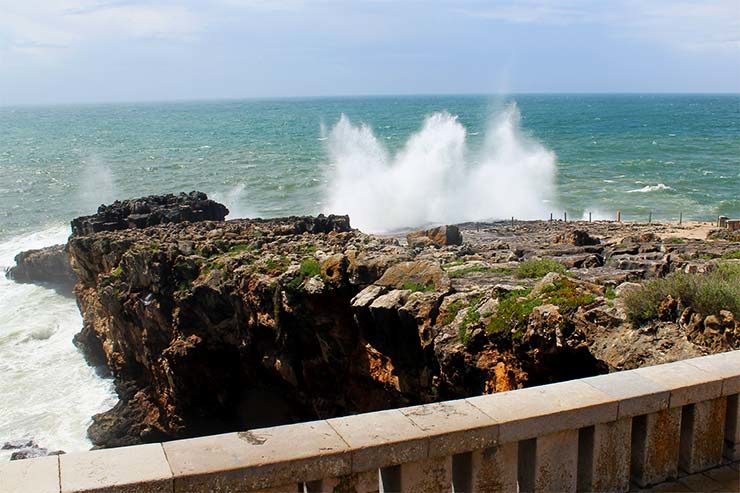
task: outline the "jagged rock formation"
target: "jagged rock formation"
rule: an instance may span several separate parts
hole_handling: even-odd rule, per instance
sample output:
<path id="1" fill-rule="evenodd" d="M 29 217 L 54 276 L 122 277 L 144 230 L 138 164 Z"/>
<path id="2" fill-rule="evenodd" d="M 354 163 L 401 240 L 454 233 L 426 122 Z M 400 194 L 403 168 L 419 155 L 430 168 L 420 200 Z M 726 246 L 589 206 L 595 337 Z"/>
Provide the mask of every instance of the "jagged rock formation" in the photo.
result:
<path id="1" fill-rule="evenodd" d="M 50 450 L 40 446 L 33 440 L 27 439 L 5 442 L 1 448 L 3 450 L 14 450 L 11 454 L 10 461 L 24 459 L 64 454 L 65 452 L 61 450 Z"/>
<path id="2" fill-rule="evenodd" d="M 165 223 L 195 222 L 209 220 L 219 221 L 224 220 L 229 211 L 225 206 L 207 198 L 205 193 L 193 191 L 188 194 L 182 193 L 178 195 L 168 194 L 121 201 L 116 201 L 110 205 L 101 205 L 95 215 L 79 217 L 72 221 L 72 236 L 81 236 L 103 231 L 113 231 L 125 229 L 139 229 Z"/>
<path id="3" fill-rule="evenodd" d="M 223 205 L 209 199 L 205 193 L 194 191 L 188 194 L 152 196 L 115 202 L 110 205 L 100 205 L 97 214 L 75 218 L 72 222 L 72 236 L 87 235 L 102 231 L 113 231 L 127 229 L 139 229 L 160 224 L 203 221 L 208 220 L 223 221 L 229 210 Z M 65 294 L 71 294 L 76 282 L 76 275 L 71 266 L 65 245 L 55 245 L 45 248 L 21 252 L 15 258 L 16 265 L 8 270 L 7 277 L 21 283 L 31 283 L 50 286 Z"/>
<path id="4" fill-rule="evenodd" d="M 107 366 L 113 374 L 120 401 L 111 411 L 95 416 L 89 435 L 98 446 L 115 446 L 327 417 L 505 390 L 673 360 L 726 349 L 733 339 L 724 336 L 711 339 L 691 336 L 690 324 L 667 318 L 645 327 L 633 327 L 626 320 L 621 298 L 638 281 L 675 271 L 705 268 L 712 260 L 739 247 L 730 242 L 672 241 L 661 239 L 660 227 L 603 223 L 588 225 L 588 232 L 560 222 L 461 225 L 464 244 L 403 245 L 398 236 L 373 236 L 351 229 L 346 215 L 259 220 L 207 221 L 73 235 L 67 246 L 78 281 L 75 291 L 85 324 L 76 341 L 91 362 Z M 702 329 L 734 334 L 740 327 L 723 314 L 716 319 L 701 318 Z M 521 275 L 528 260 L 556 259 L 556 272 Z"/>
<path id="5" fill-rule="evenodd" d="M 65 294 L 71 294 L 76 281 L 76 276 L 70 265 L 66 250 L 66 245 L 55 245 L 49 247 L 21 252 L 15 258 L 16 265 L 8 270 L 7 277 L 18 282 L 48 285 Z"/>

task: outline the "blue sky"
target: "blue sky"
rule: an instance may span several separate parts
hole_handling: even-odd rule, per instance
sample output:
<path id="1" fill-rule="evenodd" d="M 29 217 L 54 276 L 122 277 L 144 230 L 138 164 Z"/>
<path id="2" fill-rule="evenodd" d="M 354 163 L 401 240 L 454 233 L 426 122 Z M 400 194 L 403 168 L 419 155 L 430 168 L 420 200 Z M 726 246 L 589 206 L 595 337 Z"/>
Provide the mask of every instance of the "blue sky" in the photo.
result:
<path id="1" fill-rule="evenodd" d="M 564 92 L 740 92 L 740 1 L 600 0 L 489 0 L 204 0 L 198 1 L 0 0 L 0 104 L 303 96 L 376 94 Z"/>

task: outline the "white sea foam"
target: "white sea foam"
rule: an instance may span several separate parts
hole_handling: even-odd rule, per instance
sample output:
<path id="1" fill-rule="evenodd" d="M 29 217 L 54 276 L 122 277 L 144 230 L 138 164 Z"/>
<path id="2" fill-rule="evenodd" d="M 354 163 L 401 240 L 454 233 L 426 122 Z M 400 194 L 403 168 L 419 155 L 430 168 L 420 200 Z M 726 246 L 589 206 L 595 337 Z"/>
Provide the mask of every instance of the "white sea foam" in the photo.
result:
<path id="1" fill-rule="evenodd" d="M 392 155 L 367 125 L 354 125 L 344 114 L 330 132 L 327 148 L 331 161 L 328 204 L 329 212 L 350 214 L 353 225 L 371 233 L 421 225 L 514 217 L 521 219 L 544 218 L 550 210 L 545 204 L 553 196 L 556 158 L 554 153 L 521 132 L 520 114 L 515 104 L 492 118 L 482 149 L 472 152 L 466 145 L 466 130 L 456 117 L 446 112 L 436 113 L 426 118 L 420 130 L 411 136 L 400 151 Z"/>
<path id="2" fill-rule="evenodd" d="M 644 193 L 656 191 L 669 190 L 674 190 L 670 186 L 660 183 L 656 185 L 648 185 L 644 187 L 627 191 L 627 193 Z"/>
<path id="3" fill-rule="evenodd" d="M 88 365 L 72 343 L 72 336 L 81 329 L 82 321 L 74 300 L 61 296 L 52 290 L 29 284 L 20 284 L 7 280 L 3 272 L 14 264 L 13 258 L 19 251 L 65 242 L 70 230 L 65 226 L 58 226 L 37 233 L 14 237 L 0 243 L 0 395 L 3 401 L 0 411 L 0 444 L 13 439 L 34 438 L 41 446 L 68 451 L 88 450 L 91 445 L 85 434 L 92 415 L 112 407 L 116 402 L 111 381 L 100 379 Z M 0 462 L 7 460 L 12 451 L 0 451 Z"/>

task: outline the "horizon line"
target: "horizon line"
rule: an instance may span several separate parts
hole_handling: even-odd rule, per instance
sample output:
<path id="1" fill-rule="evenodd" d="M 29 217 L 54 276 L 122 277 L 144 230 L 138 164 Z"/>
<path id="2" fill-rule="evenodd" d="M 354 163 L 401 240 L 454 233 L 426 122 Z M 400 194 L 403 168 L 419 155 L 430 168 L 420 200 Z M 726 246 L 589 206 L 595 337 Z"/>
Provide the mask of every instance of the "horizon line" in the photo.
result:
<path id="1" fill-rule="evenodd" d="M 657 92 L 609 92 L 605 91 L 587 92 L 554 92 L 527 91 L 523 92 L 499 93 L 479 93 L 475 92 L 465 93 L 382 93 L 323 95 L 277 96 L 245 96 L 159 99 L 119 100 L 75 101 L 43 102 L 0 103 L 0 108 L 43 107 L 62 106 L 125 105 L 160 104 L 204 103 L 251 101 L 319 100 L 328 99 L 382 98 L 445 97 L 476 97 L 499 98 L 522 96 L 679 96 L 740 96 L 740 92 L 721 91 L 713 92 L 687 92 L 679 91 Z"/>

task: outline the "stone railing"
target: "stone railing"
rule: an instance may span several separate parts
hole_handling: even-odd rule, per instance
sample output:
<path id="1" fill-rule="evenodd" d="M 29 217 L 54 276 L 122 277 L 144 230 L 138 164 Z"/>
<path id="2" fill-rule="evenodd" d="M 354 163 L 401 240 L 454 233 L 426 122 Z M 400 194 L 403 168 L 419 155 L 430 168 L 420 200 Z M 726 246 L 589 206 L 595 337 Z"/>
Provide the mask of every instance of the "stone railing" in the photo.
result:
<path id="1" fill-rule="evenodd" d="M 740 428 L 738 424 L 738 394 L 740 390 L 740 350 L 685 361 L 498 394 L 326 420 L 200 438 L 10 462 L 0 465 L 0 490 L 4 492 L 298 492 L 345 492 L 402 491 L 406 492 L 521 491 L 628 491 L 631 482 L 644 486 L 740 460 Z"/>

